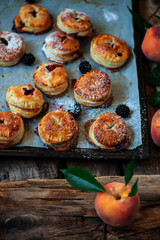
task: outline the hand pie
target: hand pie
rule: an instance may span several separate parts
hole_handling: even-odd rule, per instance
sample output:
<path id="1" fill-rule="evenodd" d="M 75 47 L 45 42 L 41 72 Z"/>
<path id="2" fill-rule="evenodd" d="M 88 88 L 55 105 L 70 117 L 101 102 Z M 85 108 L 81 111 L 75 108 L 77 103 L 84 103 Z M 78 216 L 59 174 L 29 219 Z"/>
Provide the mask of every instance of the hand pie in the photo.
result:
<path id="1" fill-rule="evenodd" d="M 38 126 L 38 132 L 41 139 L 45 144 L 52 148 L 56 151 L 66 151 L 74 145 L 75 145 L 77 138 L 79 129 L 77 124 L 73 116 L 73 115 L 66 111 L 61 109 L 60 109 L 48 113 L 48 114 L 43 117 Z"/>
<path id="2" fill-rule="evenodd" d="M 102 149 L 104 149 L 108 151 L 115 152 L 122 149 L 127 147 L 129 143 L 128 132 L 128 127 L 126 122 L 120 116 L 113 113 L 105 113 L 101 115 L 94 121 L 93 122 L 89 128 L 88 133 L 87 139 L 93 144 L 98 147 Z"/>
<path id="3" fill-rule="evenodd" d="M 108 101 L 111 95 L 111 82 L 108 75 L 105 72 L 101 71 L 90 71 L 80 77 L 76 82 L 74 86 L 74 96 L 77 103 L 78 101 L 78 103 L 88 107 L 98 107 L 102 105 Z"/>
<path id="4" fill-rule="evenodd" d="M 17 64 L 21 59 L 25 52 L 25 43 L 23 38 L 17 34 L 12 32 L 6 31 L 4 31 L 0 33 L 0 66 L 11 66 Z"/>
<path id="5" fill-rule="evenodd" d="M 55 61 L 61 63 L 65 63 L 70 62 L 80 57 L 81 53 L 80 47 L 79 40 L 70 35 L 64 34 L 66 33 L 56 31 L 49 34 L 46 38 L 42 48 L 46 56 L 49 60 Z"/>
<path id="6" fill-rule="evenodd" d="M 9 88 L 6 95 L 7 103 L 7 104 L 11 111 L 19 113 L 22 117 L 26 118 L 30 118 L 34 117 L 40 113 L 42 109 L 42 107 L 45 101 L 44 100 L 41 92 L 33 86 L 30 84 L 24 84 L 26 85 L 17 86 L 13 86 L 9 87 Z"/>
<path id="7" fill-rule="evenodd" d="M 47 96 L 52 97 L 56 97 L 60 95 L 65 92 L 68 87 L 68 76 L 64 66 L 62 64 L 53 62 L 47 62 L 45 63 L 44 63 L 38 67 L 33 76 L 35 82 L 35 86 L 39 89 Z"/>
<path id="8" fill-rule="evenodd" d="M 90 51 L 91 57 L 95 62 L 107 68 L 117 68 L 123 65 L 127 60 L 129 56 L 129 48 L 126 42 L 110 34 L 102 34 L 98 36 L 97 36 L 92 40 L 91 45 Z"/>
<path id="9" fill-rule="evenodd" d="M 19 143 L 23 137 L 24 133 L 24 126 L 23 121 L 19 114 L 18 113 L 14 113 L 10 111 L 6 112 L 0 112 L 0 147 L 1 149 L 10 147 Z"/>
<path id="10" fill-rule="evenodd" d="M 56 26 L 59 30 L 68 34 L 75 34 L 78 36 L 92 36 L 93 34 L 93 30 L 91 20 L 85 13 L 79 12 L 72 9 L 67 8 L 63 10 L 57 18 L 57 22 Z"/>
<path id="11" fill-rule="evenodd" d="M 18 15 L 15 17 L 14 22 L 13 30 L 17 32 L 23 33 L 27 33 L 40 34 L 45 32 L 49 30 L 52 26 L 53 22 L 52 18 L 49 13 L 47 9 L 39 5 L 33 4 L 26 4 L 21 7 Z"/>

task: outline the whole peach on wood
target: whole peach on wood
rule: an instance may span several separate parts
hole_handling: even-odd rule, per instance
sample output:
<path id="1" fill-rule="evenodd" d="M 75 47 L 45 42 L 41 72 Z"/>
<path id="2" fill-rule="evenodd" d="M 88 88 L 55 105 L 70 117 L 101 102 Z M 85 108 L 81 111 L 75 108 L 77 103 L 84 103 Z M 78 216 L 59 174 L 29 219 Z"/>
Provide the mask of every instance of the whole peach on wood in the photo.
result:
<path id="1" fill-rule="evenodd" d="M 139 197 L 137 193 L 138 189 L 138 182 L 139 178 L 138 177 L 132 187 L 128 186 L 128 182 L 129 183 L 134 173 L 135 167 L 135 160 L 134 155 L 127 167 L 125 174 L 125 183 L 119 183 L 115 182 L 109 183 L 103 187 L 94 177 L 90 172 L 82 168 L 78 168 L 60 169 L 63 173 L 69 184 L 72 186 L 85 191 L 98 192 L 95 201 L 95 208 L 99 217 L 106 223 L 112 226 L 117 227 L 122 227 L 127 225 L 131 223 L 135 219 L 139 209 L 140 205 L 140 201 Z"/>
<path id="2" fill-rule="evenodd" d="M 155 25 L 147 30 L 144 37 L 141 47 L 143 53 L 146 57 L 152 61 L 160 62 L 160 25 Z"/>
<path id="3" fill-rule="evenodd" d="M 156 113 L 153 115 L 151 123 L 151 136 L 155 144 L 159 147 L 160 147 L 160 108 L 157 112 L 156 110 Z"/>
<path id="4" fill-rule="evenodd" d="M 103 192 L 97 194 L 95 201 L 95 208 L 98 216 L 106 223 L 111 226 L 116 227 L 123 227 L 129 224 L 136 218 L 138 211 L 140 207 L 140 200 L 138 194 L 137 194 L 132 197 L 128 196 L 131 191 L 131 187 L 127 185 L 126 188 L 123 183 L 113 182 L 104 186 L 106 192 L 101 193 Z"/>

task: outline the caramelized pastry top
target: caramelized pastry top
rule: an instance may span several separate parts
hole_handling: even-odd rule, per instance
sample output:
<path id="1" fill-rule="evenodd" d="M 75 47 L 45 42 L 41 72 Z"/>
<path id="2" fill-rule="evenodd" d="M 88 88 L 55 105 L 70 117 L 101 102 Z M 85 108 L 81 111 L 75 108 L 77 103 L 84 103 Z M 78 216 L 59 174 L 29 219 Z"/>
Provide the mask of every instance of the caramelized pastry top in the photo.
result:
<path id="1" fill-rule="evenodd" d="M 36 83 L 42 86 L 46 86 L 50 88 L 54 88 L 59 86 L 68 81 L 68 76 L 64 66 L 63 65 L 63 64 L 52 62 L 46 62 L 39 66 L 35 72 L 33 77 L 35 82 Z"/>
<path id="2" fill-rule="evenodd" d="M 110 34 L 103 34 L 96 36 L 91 43 L 92 51 L 99 55 L 105 60 L 105 59 L 109 61 L 114 62 L 120 61 L 123 59 L 124 59 L 129 56 L 129 48 L 126 42 Z"/>
<path id="3" fill-rule="evenodd" d="M 39 124 L 39 129 L 41 137 L 45 139 L 45 141 L 54 144 L 56 144 L 69 141 L 77 131 L 78 130 L 78 126 L 75 120 L 74 119 L 73 115 L 68 112 L 64 110 L 59 109 L 48 113 L 48 114 L 43 117 Z"/>
<path id="4" fill-rule="evenodd" d="M 6 95 L 7 101 L 11 104 L 17 107 L 19 107 L 25 109 L 40 109 L 42 106 L 44 102 L 43 96 L 42 95 L 40 91 L 36 88 L 30 84 L 23 84 L 25 85 L 17 86 L 13 86 L 9 87 L 8 91 Z"/>
<path id="5" fill-rule="evenodd" d="M 14 25 L 15 24 L 13 28 L 15 31 L 22 32 L 27 32 L 36 34 L 45 32 L 46 31 L 50 28 L 51 28 L 53 20 L 49 13 L 47 9 L 39 5 L 33 4 L 26 4 L 20 8 L 19 14 L 15 17 L 14 21 Z"/>
<path id="6" fill-rule="evenodd" d="M 100 71 L 96 70 L 98 71 L 91 71 L 81 76 L 76 82 L 74 86 L 74 91 L 75 91 L 77 95 L 82 96 L 83 98 L 96 100 L 100 100 L 107 97 L 106 96 L 111 90 L 111 82 L 106 72 Z"/>
<path id="7" fill-rule="evenodd" d="M 105 113 L 101 115 L 97 118 L 97 120 L 93 123 L 93 127 L 94 135 L 95 139 L 101 144 L 105 146 L 112 147 L 117 145 L 121 143 L 126 140 L 126 136 L 128 136 L 128 127 L 125 121 L 119 116 L 113 113 Z"/>
<path id="8" fill-rule="evenodd" d="M 9 139 L 19 131 L 23 124 L 23 123 L 22 119 L 18 113 L 14 113 L 10 111 L 6 111 L 8 112 L 0 112 L 0 139 L 4 138 Z"/>
<path id="9" fill-rule="evenodd" d="M 92 36 L 92 26 L 90 17 L 87 16 L 87 14 L 77 11 L 76 11 L 72 9 L 66 8 L 60 14 L 57 19 L 57 25 L 58 29 L 67 33 L 68 34 L 76 34 L 79 36 Z"/>
<path id="10" fill-rule="evenodd" d="M 74 52 L 80 48 L 79 41 L 79 40 L 70 35 L 68 35 L 62 32 L 57 31 L 52 33 L 51 33 L 46 37 L 45 41 L 45 45 L 46 45 L 52 49 L 55 49 L 59 51 L 60 54 L 61 50 L 63 53 L 67 53 Z"/>

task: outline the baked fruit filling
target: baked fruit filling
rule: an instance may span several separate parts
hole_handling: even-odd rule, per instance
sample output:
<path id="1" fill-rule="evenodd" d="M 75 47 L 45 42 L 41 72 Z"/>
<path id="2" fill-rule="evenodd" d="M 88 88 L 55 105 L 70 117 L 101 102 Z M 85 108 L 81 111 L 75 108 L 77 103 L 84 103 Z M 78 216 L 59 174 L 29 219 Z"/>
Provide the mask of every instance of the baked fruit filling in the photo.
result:
<path id="1" fill-rule="evenodd" d="M 3 44 L 7 46 L 8 45 L 8 41 L 4 38 L 0 38 L 0 44 Z"/>
<path id="2" fill-rule="evenodd" d="M 46 66 L 47 70 L 50 72 L 52 72 L 55 68 L 60 67 L 62 67 L 62 65 L 54 64 L 56 65 L 50 65 Z"/>
<path id="3" fill-rule="evenodd" d="M 24 95 L 33 95 L 33 94 L 35 90 L 35 88 L 30 89 L 24 88 L 23 87 L 24 93 Z"/>
<path id="4" fill-rule="evenodd" d="M 33 10 L 32 12 L 28 12 L 35 18 L 37 17 L 37 11 Z"/>

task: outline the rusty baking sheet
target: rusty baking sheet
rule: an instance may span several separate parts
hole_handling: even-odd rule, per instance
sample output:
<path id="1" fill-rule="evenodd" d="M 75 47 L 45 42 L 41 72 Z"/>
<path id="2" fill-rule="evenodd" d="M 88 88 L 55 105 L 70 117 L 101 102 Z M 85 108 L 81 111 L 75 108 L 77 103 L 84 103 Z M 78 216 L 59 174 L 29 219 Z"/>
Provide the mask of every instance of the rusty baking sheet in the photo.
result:
<path id="1" fill-rule="evenodd" d="M 92 38 L 80 38 L 80 43 L 83 53 L 83 58 L 90 62 L 93 70 L 102 70 L 107 72 L 112 82 L 112 89 L 114 100 L 109 108 L 103 108 L 89 109 L 83 108 L 80 116 L 76 119 L 80 128 L 77 149 L 64 152 L 56 152 L 52 149 L 45 147 L 40 139 L 34 132 L 43 114 L 41 114 L 35 118 L 31 119 L 24 119 L 25 129 L 25 134 L 23 139 L 20 144 L 12 148 L 0 150 L 0 155 L 9 156 L 49 157 L 58 158 L 74 158 L 78 159 L 82 158 L 97 159 L 127 159 L 131 158 L 134 152 L 136 155 L 137 159 L 144 159 L 149 158 L 149 146 L 148 141 L 147 118 L 145 99 L 145 88 L 143 78 L 143 63 L 140 49 L 141 41 L 138 30 L 133 26 L 132 17 L 128 10 L 127 6 L 132 7 L 132 0 L 121 0 L 117 1 L 109 0 L 100 1 L 94 0 L 90 1 L 70 0 L 66 1 L 60 0 L 50 1 L 52 0 L 38 1 L 38 4 L 47 8 L 53 17 L 55 24 L 57 15 L 65 8 L 70 8 L 87 13 L 91 17 L 95 31 L 95 35 L 103 33 L 110 33 L 126 41 L 130 47 L 131 53 L 127 64 L 120 68 L 120 71 L 111 73 L 109 70 L 95 63 L 90 57 L 90 45 Z M 109 153 L 100 150 L 88 143 L 85 137 L 84 122 L 89 119 L 97 117 L 104 112 L 115 112 L 117 105 L 125 103 L 131 108 L 131 113 L 129 118 L 125 119 L 130 129 L 130 134 L 131 144 L 128 149 L 115 153 Z M 35 55 L 36 60 L 33 66 L 26 66 L 21 63 L 11 67 L 0 67 L 0 93 L 1 97 L 0 104 L 0 110 L 5 112 L 9 110 L 5 102 L 5 97 L 8 87 L 15 85 L 21 85 L 26 83 L 30 83 L 34 85 L 33 74 L 37 67 L 48 60 L 42 51 L 42 47 L 45 37 L 50 33 L 46 33 L 41 35 L 24 34 L 20 34 L 24 39 L 26 43 L 26 48 L 27 52 L 31 52 Z M 66 94 L 59 98 L 55 99 L 50 99 L 44 96 L 45 100 L 49 103 L 49 111 L 55 110 L 58 106 L 66 110 L 74 106 L 73 89 L 72 81 L 81 75 L 78 69 L 80 61 L 79 59 L 71 63 L 65 64 L 65 66 L 69 76 L 70 86 Z M 13 19 L 18 13 L 21 6 L 26 3 L 25 1 L 13 0 L 1 2 L 0 11 L 0 31 L 6 30 L 11 31 Z M 133 1 L 133 8 L 137 9 L 138 1 Z M 57 30 L 54 27 L 50 32 Z"/>

